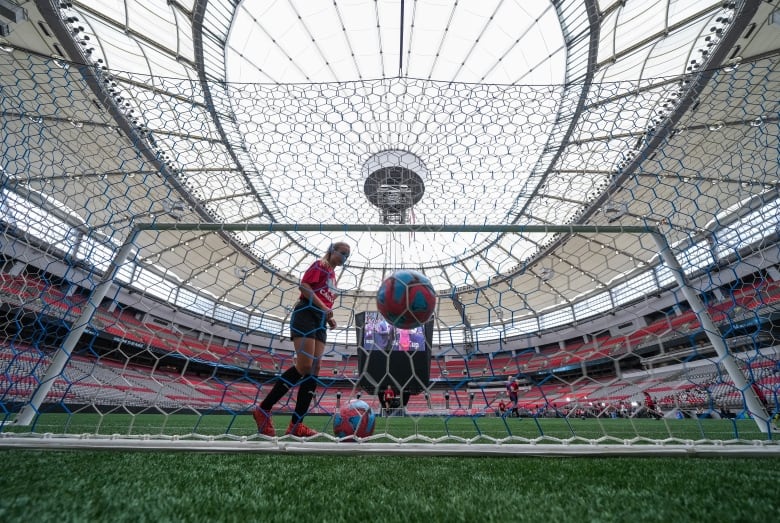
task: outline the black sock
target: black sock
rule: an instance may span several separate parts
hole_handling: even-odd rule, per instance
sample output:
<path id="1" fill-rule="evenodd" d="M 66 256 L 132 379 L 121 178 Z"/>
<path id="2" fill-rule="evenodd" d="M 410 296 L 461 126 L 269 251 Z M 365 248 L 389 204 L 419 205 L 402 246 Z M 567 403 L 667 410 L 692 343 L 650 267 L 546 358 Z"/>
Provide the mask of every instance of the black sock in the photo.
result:
<path id="1" fill-rule="evenodd" d="M 261 409 L 267 412 L 270 412 L 271 408 L 284 396 L 291 387 L 297 384 L 301 377 L 300 372 L 293 366 L 283 373 L 270 392 L 260 405 Z"/>
<path id="2" fill-rule="evenodd" d="M 311 374 L 304 377 L 299 387 L 296 403 L 295 411 L 292 417 L 292 423 L 300 423 L 308 410 L 315 393 L 317 385 L 316 376 Z"/>

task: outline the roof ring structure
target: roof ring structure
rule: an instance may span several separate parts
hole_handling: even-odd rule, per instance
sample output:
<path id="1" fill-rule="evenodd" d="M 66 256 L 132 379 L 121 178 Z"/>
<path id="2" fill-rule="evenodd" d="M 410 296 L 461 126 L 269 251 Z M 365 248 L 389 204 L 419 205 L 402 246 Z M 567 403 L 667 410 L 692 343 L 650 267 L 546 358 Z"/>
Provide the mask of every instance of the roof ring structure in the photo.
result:
<path id="1" fill-rule="evenodd" d="M 363 167 L 364 175 L 364 192 L 371 203 L 380 209 L 382 224 L 403 224 L 408 223 L 408 215 L 407 211 L 421 200 L 425 192 L 425 186 L 424 179 L 428 179 L 428 171 L 420 158 L 410 152 L 401 150 L 388 150 L 372 155 Z"/>

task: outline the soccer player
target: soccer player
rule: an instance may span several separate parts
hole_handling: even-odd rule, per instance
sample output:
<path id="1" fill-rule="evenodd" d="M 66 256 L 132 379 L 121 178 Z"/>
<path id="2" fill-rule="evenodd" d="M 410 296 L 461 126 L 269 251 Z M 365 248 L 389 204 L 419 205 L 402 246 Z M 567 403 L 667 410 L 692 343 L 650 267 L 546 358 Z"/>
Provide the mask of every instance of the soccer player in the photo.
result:
<path id="1" fill-rule="evenodd" d="M 331 245 L 324 256 L 311 264 L 304 274 L 299 284 L 300 294 L 298 302 L 295 304 L 291 318 L 290 331 L 296 355 L 294 365 L 285 371 L 266 397 L 254 411 L 253 415 L 260 433 L 266 436 L 275 437 L 275 431 L 270 414 L 272 407 L 294 386 L 299 386 L 295 409 L 286 433 L 300 437 L 314 437 L 318 432 L 304 425 L 302 421 L 307 412 L 317 386 L 317 376 L 327 337 L 327 327 L 334 328 L 338 325 L 333 316 L 332 308 L 336 298 L 335 276 L 335 268 L 345 263 L 350 254 L 350 246 L 342 241 Z"/>
<path id="2" fill-rule="evenodd" d="M 364 326 L 364 347 L 369 350 L 374 349 L 374 333 L 376 322 L 375 318 L 374 318 L 369 315 L 365 315 L 367 316 L 367 320 Z"/>
<path id="3" fill-rule="evenodd" d="M 766 397 L 764 393 L 756 381 L 751 381 L 751 388 L 754 392 L 759 401 L 764 408 L 768 413 L 770 412 L 769 405 Z"/>
<path id="4" fill-rule="evenodd" d="M 389 384 L 383 394 L 384 404 L 386 411 L 390 412 L 389 411 L 393 406 L 393 402 L 395 398 L 395 392 Z"/>
<path id="5" fill-rule="evenodd" d="M 518 404 L 519 385 L 518 384 L 515 377 L 511 376 L 506 386 L 507 391 L 510 402 L 512 406 L 511 413 L 514 417 L 519 417 Z"/>
<path id="6" fill-rule="evenodd" d="M 645 402 L 645 407 L 647 416 L 659 419 L 663 416 L 659 412 L 654 399 L 647 391 L 643 391 Z"/>
<path id="7" fill-rule="evenodd" d="M 415 328 L 410 334 L 410 350 L 426 350 L 426 344 L 425 327 L 421 326 Z"/>
<path id="8" fill-rule="evenodd" d="M 374 333 L 374 344 L 379 349 L 388 351 L 392 346 L 392 341 L 390 338 L 391 335 L 389 325 L 384 318 L 381 318 L 376 325 Z"/>
<path id="9" fill-rule="evenodd" d="M 410 331 L 406 329 L 398 329 L 398 342 L 400 351 L 409 351 L 411 342 L 410 337 Z"/>
<path id="10" fill-rule="evenodd" d="M 769 418 L 771 425 L 771 431 L 777 431 L 778 429 L 777 425 L 778 417 L 776 412 L 774 416 L 773 415 L 772 409 L 768 400 L 764 392 L 758 384 L 757 382 L 753 381 L 751 383 L 751 387 L 767 414 Z"/>

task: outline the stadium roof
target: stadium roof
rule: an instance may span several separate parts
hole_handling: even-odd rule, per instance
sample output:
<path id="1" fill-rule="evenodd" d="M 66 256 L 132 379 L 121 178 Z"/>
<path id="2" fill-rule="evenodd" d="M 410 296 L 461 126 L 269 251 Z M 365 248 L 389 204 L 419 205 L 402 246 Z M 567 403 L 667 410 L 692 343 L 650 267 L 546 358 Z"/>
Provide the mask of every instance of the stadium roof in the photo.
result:
<path id="1" fill-rule="evenodd" d="M 68 83 L 51 82 L 52 99 L 62 99 L 56 114 L 41 116 L 52 129 L 45 148 L 62 152 L 64 160 L 22 180 L 10 160 L 5 168 L 17 194 L 121 245 L 135 220 L 245 224 L 361 224 L 366 231 L 306 233 L 250 232 L 161 236 L 141 250 L 139 259 L 171 281 L 216 300 L 282 319 L 288 311 L 283 297 L 306 267 L 334 239 L 352 243 L 352 257 L 338 278 L 347 311 L 371 308 L 371 294 L 388 272 L 403 267 L 422 269 L 453 303 L 442 302 L 439 318 L 448 325 L 537 322 L 540 312 L 597 296 L 647 272 L 658 260 L 652 242 L 637 235 L 511 234 L 490 231 L 493 225 L 659 225 L 674 245 L 697 245 L 717 225 L 736 221 L 721 210 L 737 211 L 767 190 L 760 167 L 773 161 L 744 131 L 762 114 L 730 114 L 730 88 L 712 80 L 720 66 L 738 67 L 744 57 L 760 58 L 772 49 L 777 27 L 767 23 L 743 37 L 758 9 L 758 2 L 642 0 L 308 2 L 304 1 L 86 0 L 52 6 L 39 0 L 28 8 L 29 23 L 18 23 L 4 41 L 3 75 L 20 75 L 30 57 L 58 55 Z M 371 231 L 370 224 L 484 225 L 486 232 L 466 234 Z M 745 98 L 762 96 L 763 73 L 756 73 L 741 87 Z M 755 177 L 728 160 L 747 152 L 755 166 Z M 128 156 L 106 129 L 114 129 L 141 157 Z M 601 313 L 616 305 L 615 295 L 585 308 Z M 39 93 L 18 95 L 29 110 Z M 655 274 L 653 284 L 637 292 L 654 292 L 664 282 Z M 680 142 L 673 139 L 682 128 L 695 131 Z M 185 263 L 177 249 L 198 250 Z M 662 148 L 664 163 L 653 157 Z"/>

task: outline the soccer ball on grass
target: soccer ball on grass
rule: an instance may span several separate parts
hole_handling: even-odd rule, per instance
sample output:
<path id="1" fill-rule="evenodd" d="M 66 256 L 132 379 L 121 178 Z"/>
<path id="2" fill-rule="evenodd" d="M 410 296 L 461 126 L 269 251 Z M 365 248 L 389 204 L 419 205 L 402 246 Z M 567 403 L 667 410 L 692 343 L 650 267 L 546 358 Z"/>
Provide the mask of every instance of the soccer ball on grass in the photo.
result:
<path id="1" fill-rule="evenodd" d="M 340 408 L 338 413 L 334 416 L 334 434 L 339 438 L 348 438 L 347 441 L 351 440 L 355 437 L 364 438 L 371 436 L 375 428 L 375 416 L 369 404 L 362 400 L 357 399 L 350 401 L 345 405 Z"/>

